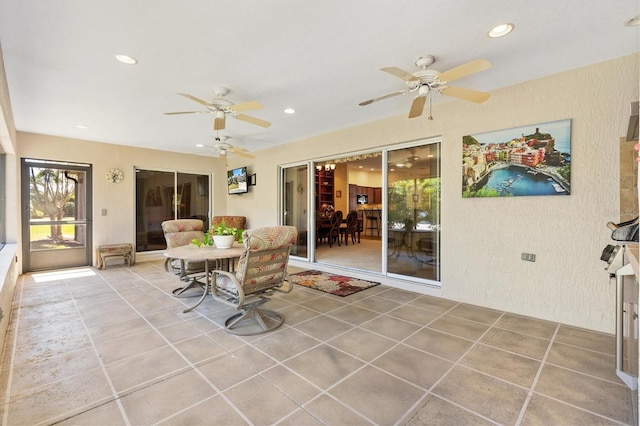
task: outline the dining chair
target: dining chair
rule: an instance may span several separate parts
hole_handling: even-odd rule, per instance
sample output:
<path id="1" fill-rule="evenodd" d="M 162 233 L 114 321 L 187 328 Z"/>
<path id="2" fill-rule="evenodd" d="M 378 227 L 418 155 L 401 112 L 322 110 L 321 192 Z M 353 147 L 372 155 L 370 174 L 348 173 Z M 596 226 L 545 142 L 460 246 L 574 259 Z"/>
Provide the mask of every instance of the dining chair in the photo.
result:
<path id="1" fill-rule="evenodd" d="M 342 219 L 343 215 L 342 211 L 339 210 L 334 212 L 330 219 L 330 224 L 327 236 L 328 243 L 330 248 L 332 247 L 334 241 L 338 243 L 338 246 L 340 246 L 340 235 L 341 237 L 340 227 L 342 223 Z"/>
<path id="2" fill-rule="evenodd" d="M 356 244 L 356 234 L 358 231 L 358 215 L 357 211 L 351 211 L 347 214 L 346 223 L 341 225 L 340 229 L 341 239 L 343 236 L 346 245 L 348 245 L 348 239 L 349 235 L 351 236 L 352 244 Z"/>

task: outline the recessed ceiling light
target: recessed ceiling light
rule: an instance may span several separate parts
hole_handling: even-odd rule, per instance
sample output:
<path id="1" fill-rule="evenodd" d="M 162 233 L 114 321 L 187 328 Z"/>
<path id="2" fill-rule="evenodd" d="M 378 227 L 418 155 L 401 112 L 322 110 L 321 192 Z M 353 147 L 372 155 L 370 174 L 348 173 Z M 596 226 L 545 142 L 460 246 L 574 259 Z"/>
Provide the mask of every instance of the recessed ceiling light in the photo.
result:
<path id="1" fill-rule="evenodd" d="M 296 110 L 292 108 L 286 108 L 285 110 L 284 108 L 284 113 L 289 114 L 295 114 Z"/>
<path id="2" fill-rule="evenodd" d="M 370 168 L 370 171 L 374 171 L 375 169 L 374 168 Z"/>
<path id="3" fill-rule="evenodd" d="M 364 167 L 361 165 L 359 166 L 357 167 L 361 169 Z"/>
<path id="4" fill-rule="evenodd" d="M 640 15 L 632 18 L 625 23 L 626 26 L 636 26 L 640 25 Z"/>
<path id="5" fill-rule="evenodd" d="M 488 34 L 489 37 L 494 38 L 502 37 L 510 33 L 514 28 L 514 24 L 508 23 L 506 24 L 502 24 L 495 27 L 490 30 Z"/>
<path id="6" fill-rule="evenodd" d="M 79 125 L 74 126 L 79 129 L 85 130 L 89 129 L 89 127 L 85 125 L 77 124 Z"/>
<path id="7" fill-rule="evenodd" d="M 396 169 L 393 168 L 389 169 L 391 172 L 396 171 L 394 170 Z"/>
<path id="8" fill-rule="evenodd" d="M 118 54 L 114 56 L 116 60 L 124 64 L 131 65 L 137 64 L 138 60 L 130 56 L 121 54 Z"/>
<path id="9" fill-rule="evenodd" d="M 204 147 L 204 145 L 199 143 L 200 144 L 196 144 L 196 147 L 200 148 Z"/>
<path id="10" fill-rule="evenodd" d="M 396 166 L 399 167 L 404 167 L 405 165 L 405 163 L 397 163 Z"/>
<path id="11" fill-rule="evenodd" d="M 428 158 L 432 158 L 435 156 L 432 154 L 427 155 Z"/>

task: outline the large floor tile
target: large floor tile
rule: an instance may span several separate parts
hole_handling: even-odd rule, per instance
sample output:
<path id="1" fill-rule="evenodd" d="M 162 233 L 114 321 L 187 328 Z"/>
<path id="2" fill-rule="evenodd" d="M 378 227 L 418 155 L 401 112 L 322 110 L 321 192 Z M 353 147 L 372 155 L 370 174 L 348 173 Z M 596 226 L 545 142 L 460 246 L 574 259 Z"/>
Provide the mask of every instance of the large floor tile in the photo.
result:
<path id="1" fill-rule="evenodd" d="M 546 362 L 560 366 L 569 369 L 574 370 L 606 380 L 616 383 L 620 383 L 620 380 L 616 374 L 615 369 L 616 363 L 615 356 L 580 348 L 573 346 L 555 342 L 552 346 L 547 358 Z"/>
<path id="2" fill-rule="evenodd" d="M 545 355 L 551 341 L 504 329 L 493 327 L 480 340 L 481 343 L 535 359 L 542 360 Z"/>
<path id="3" fill-rule="evenodd" d="M 121 402 L 127 414 L 128 418 L 132 425 L 154 424 L 198 402 L 218 393 L 198 374 L 194 371 L 188 371 L 145 387 L 122 397 Z"/>
<path id="4" fill-rule="evenodd" d="M 426 328 L 419 331 L 404 341 L 405 344 L 446 359 L 450 361 L 456 361 L 472 346 L 473 342 L 443 333 L 429 328 Z"/>
<path id="5" fill-rule="evenodd" d="M 497 327 L 549 340 L 552 338 L 557 327 L 556 323 L 540 320 L 533 318 L 507 313 L 505 313 L 498 321 L 496 324 Z"/>
<path id="6" fill-rule="evenodd" d="M 428 327 L 433 329 L 470 340 L 477 340 L 487 331 L 489 327 L 482 323 L 470 321 L 447 314 L 440 317 L 431 323 L 430 323 Z"/>
<path id="7" fill-rule="evenodd" d="M 252 424 L 268 425 L 273 424 L 286 417 L 299 407 L 293 400 L 283 393 L 277 388 L 259 376 L 255 376 L 250 379 L 235 386 L 225 391 L 224 396 L 246 416 Z"/>
<path id="8" fill-rule="evenodd" d="M 401 423 L 402 425 L 421 426 L 425 425 L 450 426 L 472 425 L 483 426 L 495 425 L 495 423 L 489 421 L 471 412 L 442 399 L 434 395 L 427 395 L 425 399 L 419 404 L 419 406 L 406 415 L 404 419 Z"/>
<path id="9" fill-rule="evenodd" d="M 523 426 L 552 425 L 559 425 L 567 423 L 568 419 L 572 424 L 579 425 L 620 425 L 617 421 L 596 415 L 567 404 L 543 396 L 538 394 L 534 394 L 529 403 L 524 414 L 521 424 Z"/>
<path id="10" fill-rule="evenodd" d="M 327 341 L 327 343 L 364 361 L 370 361 L 388 350 L 398 342 L 360 328 L 355 328 L 341 335 Z"/>
<path id="11" fill-rule="evenodd" d="M 381 356 L 371 364 L 393 375 L 401 378 L 425 390 L 430 389 L 454 364 L 450 362 L 402 344 L 400 344 Z M 430 367 L 425 368 L 426 364 Z"/>
<path id="12" fill-rule="evenodd" d="M 632 423 L 631 391 L 626 386 L 612 383 L 579 373 L 550 365 L 545 365 L 534 390 L 538 393 L 605 416 L 627 424 Z"/>
<path id="13" fill-rule="evenodd" d="M 565 325 L 561 325 L 558 330 L 555 340 L 559 342 L 611 355 L 615 355 L 615 336 L 582 329 Z"/>
<path id="14" fill-rule="evenodd" d="M 385 425 L 395 423 L 421 398 L 424 393 L 421 389 L 371 366 L 367 366 L 346 379 L 330 390 L 329 393 L 357 412 L 362 414 L 377 424 Z"/>
<path id="15" fill-rule="evenodd" d="M 326 389 L 361 367 L 363 362 L 338 350 L 323 344 L 288 360 L 283 364 L 287 367 L 291 369 L 322 389 Z"/>
<path id="16" fill-rule="evenodd" d="M 498 349 L 483 345 L 475 345 L 459 362 L 460 364 L 480 371 L 509 382 L 526 388 L 530 388 L 541 365 L 539 361 L 508 352 Z"/>
<path id="17" fill-rule="evenodd" d="M 527 391 L 506 382 L 478 372 L 462 367 L 456 367 L 433 389 L 433 393 L 496 422 L 503 424 L 515 424 L 527 396 Z"/>

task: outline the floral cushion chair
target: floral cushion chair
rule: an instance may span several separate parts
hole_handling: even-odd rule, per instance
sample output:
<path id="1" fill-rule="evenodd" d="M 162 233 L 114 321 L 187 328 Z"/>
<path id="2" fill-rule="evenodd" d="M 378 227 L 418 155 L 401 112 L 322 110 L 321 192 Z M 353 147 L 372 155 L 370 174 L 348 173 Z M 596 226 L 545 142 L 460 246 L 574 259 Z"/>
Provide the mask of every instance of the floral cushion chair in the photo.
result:
<path id="1" fill-rule="evenodd" d="M 239 260 L 236 272 L 232 273 L 220 270 L 213 271 L 212 287 L 211 291 L 214 299 L 241 311 L 226 320 L 225 327 L 228 332 L 239 335 L 252 335 L 265 333 L 279 327 L 284 321 L 283 315 L 277 312 L 258 307 L 267 302 L 274 291 L 286 293 L 291 292 L 292 284 L 288 282 L 285 289 L 284 282 L 288 280 L 287 267 L 290 251 L 297 239 L 297 229 L 292 226 L 275 226 L 246 230 L 243 234 L 243 242 L 245 249 Z"/>
<path id="2" fill-rule="evenodd" d="M 202 241 L 204 237 L 203 226 L 203 221 L 198 219 L 178 219 L 165 221 L 161 224 L 168 249 L 181 246 L 188 245 L 194 238 Z M 188 275 L 204 271 L 204 262 L 185 262 L 183 266 L 178 260 L 166 258 L 164 265 L 165 271 L 179 274 L 181 279 L 185 281 L 189 280 Z M 174 290 L 174 294 L 178 291 L 182 292 L 188 288 L 186 287 Z"/>

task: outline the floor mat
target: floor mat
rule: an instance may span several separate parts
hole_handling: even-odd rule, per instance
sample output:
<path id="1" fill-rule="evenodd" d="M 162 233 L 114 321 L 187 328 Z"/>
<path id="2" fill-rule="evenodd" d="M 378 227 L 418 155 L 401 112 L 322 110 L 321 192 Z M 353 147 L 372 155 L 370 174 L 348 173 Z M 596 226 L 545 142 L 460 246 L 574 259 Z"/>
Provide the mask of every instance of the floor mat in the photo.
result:
<path id="1" fill-rule="evenodd" d="M 295 284 L 303 286 L 339 296 L 344 297 L 369 288 L 379 285 L 380 283 L 373 282 L 314 270 L 309 270 L 289 275 L 289 280 Z"/>

